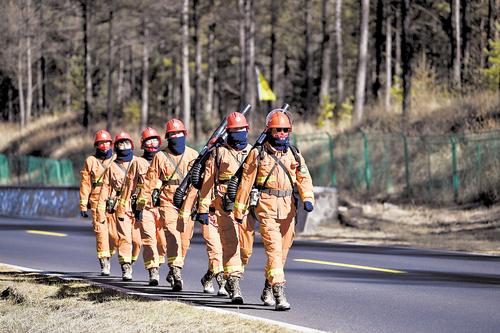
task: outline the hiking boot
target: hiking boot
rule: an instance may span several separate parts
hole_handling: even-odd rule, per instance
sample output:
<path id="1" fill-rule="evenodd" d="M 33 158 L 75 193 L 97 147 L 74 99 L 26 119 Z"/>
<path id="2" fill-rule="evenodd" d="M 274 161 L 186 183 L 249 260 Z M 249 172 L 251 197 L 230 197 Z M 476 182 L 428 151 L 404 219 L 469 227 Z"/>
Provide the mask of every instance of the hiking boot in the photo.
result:
<path id="1" fill-rule="evenodd" d="M 166 281 L 171 285 L 172 288 L 174 284 L 173 276 L 172 271 L 172 270 L 170 269 L 166 277 Z"/>
<path id="2" fill-rule="evenodd" d="M 172 291 L 179 292 L 177 291 L 182 291 L 183 287 L 183 282 L 181 274 L 181 268 L 174 266 L 173 265 L 170 269 L 170 270 L 172 273 L 173 282 L 172 287 Z"/>
<path id="3" fill-rule="evenodd" d="M 154 267 L 149 269 L 149 286 L 158 286 L 159 282 L 159 269 L 156 267 Z"/>
<path id="4" fill-rule="evenodd" d="M 243 304 L 243 298 L 240 287 L 239 283 L 240 279 L 241 278 L 236 276 L 232 276 L 228 278 L 227 284 L 229 284 L 231 292 L 230 291 L 231 298 L 231 302 L 234 304 Z"/>
<path id="5" fill-rule="evenodd" d="M 228 296 L 229 294 L 227 288 L 226 290 L 227 282 L 225 278 L 224 279 L 224 274 L 222 271 L 215 276 L 219 289 L 217 295 L 220 296 Z"/>
<path id="6" fill-rule="evenodd" d="M 125 263 L 121 265 L 122 269 L 122 280 L 125 281 L 131 281 L 132 279 L 132 265 L 129 263 Z"/>
<path id="7" fill-rule="evenodd" d="M 212 280 L 214 276 L 212 272 L 209 270 L 208 270 L 201 280 L 201 283 L 203 287 L 203 292 L 213 294 L 215 290 L 214 289 L 213 281 Z"/>
<path id="8" fill-rule="evenodd" d="M 105 257 L 106 258 L 100 258 L 99 261 L 101 269 L 101 276 L 109 276 L 110 274 L 110 262 L 109 258 Z"/>
<path id="9" fill-rule="evenodd" d="M 262 302 L 263 300 L 264 305 L 269 306 L 275 306 L 276 303 L 274 298 L 273 293 L 272 287 L 268 280 L 266 278 L 265 283 L 265 285 L 262 292 L 261 297 Z"/>
<path id="10" fill-rule="evenodd" d="M 290 304 L 287 300 L 285 296 L 284 289 L 284 285 L 282 284 L 278 284 L 273 286 L 272 285 L 272 289 L 274 297 L 276 301 L 275 308 L 276 311 L 283 311 L 290 310 Z"/>

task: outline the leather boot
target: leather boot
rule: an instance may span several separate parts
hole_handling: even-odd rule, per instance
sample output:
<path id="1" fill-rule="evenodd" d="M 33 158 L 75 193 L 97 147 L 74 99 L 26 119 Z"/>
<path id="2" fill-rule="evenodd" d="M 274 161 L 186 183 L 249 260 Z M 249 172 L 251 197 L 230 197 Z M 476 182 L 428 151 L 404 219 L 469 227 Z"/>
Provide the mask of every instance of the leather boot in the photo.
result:
<path id="1" fill-rule="evenodd" d="M 158 286 L 159 282 L 159 269 L 155 267 L 149 269 L 149 286 Z"/>
<path id="2" fill-rule="evenodd" d="M 220 296 L 228 296 L 229 294 L 226 288 L 227 284 L 227 280 L 224 278 L 224 274 L 223 272 L 219 272 L 215 277 L 216 277 L 217 285 L 218 283 L 219 289 L 217 295 Z"/>
<path id="3" fill-rule="evenodd" d="M 182 291 L 183 287 L 183 282 L 181 274 L 181 269 L 180 267 L 172 266 L 170 269 L 172 273 L 173 282 L 172 289 L 174 292 Z"/>
<path id="4" fill-rule="evenodd" d="M 214 291 L 214 287 L 212 279 L 213 279 L 214 275 L 212 272 L 213 271 L 208 270 L 201 280 L 201 283 L 203 287 L 203 292 L 206 293 L 213 294 L 215 290 Z"/>
<path id="5" fill-rule="evenodd" d="M 99 261 L 101 269 L 101 276 L 109 276 L 110 274 L 110 262 L 109 258 L 105 257 L 104 258 L 100 258 Z"/>
<path id="6" fill-rule="evenodd" d="M 265 283 L 265 285 L 262 292 L 261 297 L 262 302 L 263 300 L 264 305 L 269 306 L 275 306 L 276 303 L 274 297 L 272 287 L 268 280 L 266 278 Z"/>
<path id="7" fill-rule="evenodd" d="M 125 281 L 131 281 L 132 279 L 132 265 L 129 263 L 125 263 L 121 265 L 122 269 L 122 280 Z"/>
<path id="8" fill-rule="evenodd" d="M 243 304 L 243 298 L 240 287 L 239 283 L 240 279 L 241 278 L 236 276 L 230 276 L 227 283 L 230 285 L 231 294 L 230 292 L 231 298 L 231 302 L 234 304 Z"/>
<path id="9" fill-rule="evenodd" d="M 285 296 L 284 289 L 284 285 L 282 284 L 279 284 L 272 286 L 273 294 L 276 301 L 275 308 L 276 311 L 283 311 L 290 310 L 290 305 L 287 300 Z"/>

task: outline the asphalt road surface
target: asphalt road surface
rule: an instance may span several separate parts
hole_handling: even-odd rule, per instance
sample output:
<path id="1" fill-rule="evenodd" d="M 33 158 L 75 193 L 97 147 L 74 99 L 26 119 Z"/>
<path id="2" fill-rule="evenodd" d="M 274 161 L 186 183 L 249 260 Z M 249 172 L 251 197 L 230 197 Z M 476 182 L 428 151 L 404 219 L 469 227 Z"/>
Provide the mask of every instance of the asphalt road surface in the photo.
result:
<path id="1" fill-rule="evenodd" d="M 0 262 L 33 268 L 49 272 L 61 272 L 142 292 L 152 293 L 165 299 L 180 300 L 210 307 L 220 308 L 325 331 L 352 332 L 500 332 L 500 257 L 471 255 L 461 253 L 402 248 L 396 248 L 310 242 L 294 242 L 285 270 L 287 279 L 287 297 L 293 308 L 287 312 L 278 312 L 262 305 L 259 297 L 264 281 L 263 268 L 265 264 L 265 256 L 261 242 L 256 243 L 253 256 L 241 284 L 246 303 L 239 306 L 230 304 L 229 299 L 201 293 L 200 277 L 206 272 L 207 262 L 204 242 L 200 235 L 195 233 L 183 273 L 185 291 L 173 293 L 165 281 L 166 267 L 161 268 L 161 282 L 159 287 L 147 287 L 147 273 L 143 267 L 142 259 L 134 265 L 134 281 L 127 283 L 120 281 L 121 272 L 115 255 L 112 261 L 112 277 L 104 278 L 98 276 L 98 263 L 95 257 L 95 241 L 89 220 L 77 220 L 27 219 L 0 217 Z"/>

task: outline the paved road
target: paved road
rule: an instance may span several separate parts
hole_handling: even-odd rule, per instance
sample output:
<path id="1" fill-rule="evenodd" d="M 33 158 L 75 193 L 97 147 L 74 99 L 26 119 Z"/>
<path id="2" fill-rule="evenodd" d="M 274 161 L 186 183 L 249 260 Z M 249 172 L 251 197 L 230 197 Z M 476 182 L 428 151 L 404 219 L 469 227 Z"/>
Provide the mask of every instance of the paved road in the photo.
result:
<path id="1" fill-rule="evenodd" d="M 52 272 L 61 272 L 140 291 L 155 293 L 166 299 L 179 299 L 202 305 L 221 308 L 326 331 L 357 332 L 500 332 L 500 257 L 466 255 L 461 253 L 409 249 L 338 244 L 330 245 L 311 242 L 296 242 L 290 253 L 286 271 L 288 283 L 287 294 L 293 310 L 286 312 L 276 312 L 261 305 L 259 297 L 263 282 L 264 251 L 260 242 L 256 244 L 253 257 L 247 269 L 242 285 L 246 303 L 241 306 L 232 306 L 227 299 L 201 293 L 199 280 L 206 270 L 206 256 L 203 240 L 199 235 L 195 235 L 184 272 L 185 292 L 172 293 L 164 280 L 167 268 L 161 267 L 162 281 L 158 288 L 145 287 L 147 275 L 142 266 L 142 260 L 134 266 L 136 282 L 124 283 L 119 279 L 120 273 L 116 257 L 112 260 L 112 273 L 114 277 L 102 278 L 97 275 L 98 265 L 94 255 L 94 238 L 89 222 L 81 220 L 20 219 L 0 217 L 0 262 L 29 267 Z M 36 230 L 67 234 L 63 238 L 29 231 Z"/>

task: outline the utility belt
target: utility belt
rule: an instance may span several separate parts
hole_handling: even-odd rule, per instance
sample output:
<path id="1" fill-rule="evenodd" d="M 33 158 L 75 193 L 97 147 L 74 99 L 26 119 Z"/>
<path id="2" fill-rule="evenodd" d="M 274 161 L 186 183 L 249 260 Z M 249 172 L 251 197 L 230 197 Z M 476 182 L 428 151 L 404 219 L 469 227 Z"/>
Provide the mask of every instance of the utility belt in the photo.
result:
<path id="1" fill-rule="evenodd" d="M 173 185 L 180 185 L 181 181 L 182 180 L 176 179 L 172 179 L 168 180 L 164 180 L 162 181 L 162 185 L 163 187 Z"/>
<path id="2" fill-rule="evenodd" d="M 278 197 L 286 197 L 291 196 L 293 195 L 293 191 L 292 189 L 286 190 L 273 189 L 269 188 L 263 188 L 265 189 L 260 189 L 260 193 L 264 193 Z"/>
<path id="3" fill-rule="evenodd" d="M 218 179 L 217 183 L 220 184 L 225 184 L 229 183 L 230 179 Z"/>

